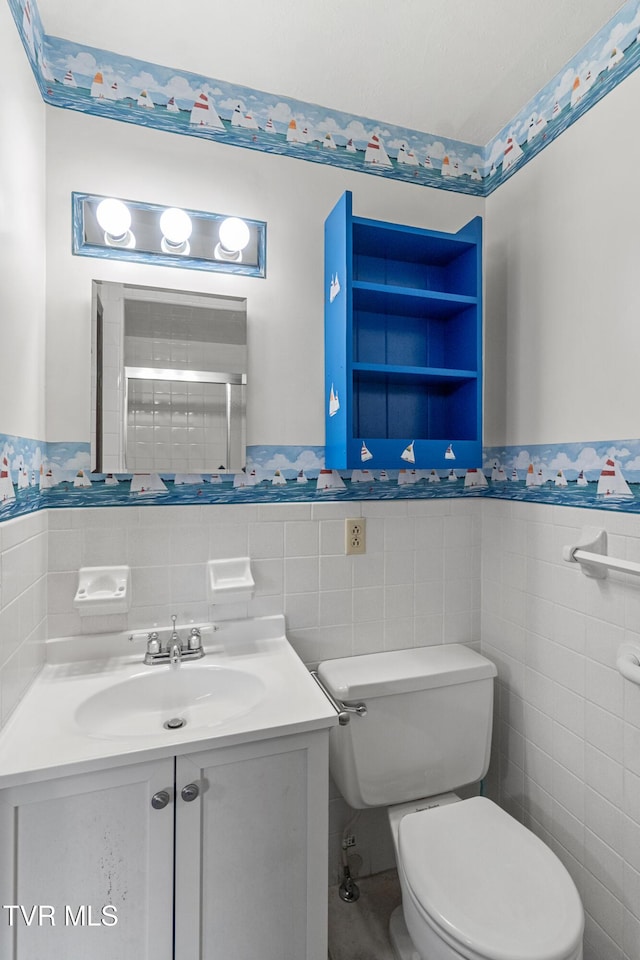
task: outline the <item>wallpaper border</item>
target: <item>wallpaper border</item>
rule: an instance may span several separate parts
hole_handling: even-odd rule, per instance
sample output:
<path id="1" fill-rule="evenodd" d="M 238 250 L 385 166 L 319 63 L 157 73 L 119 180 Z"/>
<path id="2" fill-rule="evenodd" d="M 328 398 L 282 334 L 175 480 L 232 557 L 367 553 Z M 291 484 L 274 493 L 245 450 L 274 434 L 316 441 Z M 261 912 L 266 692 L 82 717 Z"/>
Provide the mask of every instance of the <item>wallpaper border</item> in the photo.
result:
<path id="1" fill-rule="evenodd" d="M 53 106 L 268 153 L 282 155 L 423 186 L 486 197 L 545 148 L 640 65 L 640 0 L 629 0 L 577 54 L 484 146 L 399 126 L 205 76 L 136 59 L 47 35 L 35 0 L 7 0 L 44 100 Z"/>

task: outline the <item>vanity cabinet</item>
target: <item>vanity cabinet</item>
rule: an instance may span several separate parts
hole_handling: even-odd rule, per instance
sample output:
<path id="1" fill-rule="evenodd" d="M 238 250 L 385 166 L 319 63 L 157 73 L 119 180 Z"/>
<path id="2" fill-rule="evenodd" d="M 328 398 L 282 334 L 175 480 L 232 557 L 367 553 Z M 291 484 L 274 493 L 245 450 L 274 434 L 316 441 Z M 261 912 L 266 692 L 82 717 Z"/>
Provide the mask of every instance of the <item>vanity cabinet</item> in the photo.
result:
<path id="1" fill-rule="evenodd" d="M 205 960 L 327 960 L 327 730 L 278 737 L 138 763 L 9 788 L 0 792 L 0 905 L 16 905 L 11 928 L 4 907 L 0 937 L 0 955 L 7 960 L 42 960 L 47 957 L 69 960 Z M 20 904 L 32 922 L 29 926 L 18 908 Z"/>
<path id="2" fill-rule="evenodd" d="M 163 759 L 10 788 L 0 792 L 0 882 L 2 915 L 0 929 L 0 956 L 9 960 L 39 960 L 59 958 L 66 960 L 100 960 L 153 958 L 168 960 L 172 959 L 173 803 L 154 811 L 149 800 L 156 793 L 167 789 L 173 799 L 174 759 Z M 28 914 L 35 905 L 36 913 L 26 919 L 15 909 L 11 928 L 6 904 L 21 905 Z M 117 924 L 107 925 L 101 911 L 108 905 L 116 906 Z"/>
<path id="3" fill-rule="evenodd" d="M 360 468 L 368 469 L 478 467 L 482 462 L 482 221 L 478 216 L 456 233 L 452 234 L 352 216 L 352 194 L 346 191 L 325 222 L 325 326 L 326 466 L 333 469 Z"/>

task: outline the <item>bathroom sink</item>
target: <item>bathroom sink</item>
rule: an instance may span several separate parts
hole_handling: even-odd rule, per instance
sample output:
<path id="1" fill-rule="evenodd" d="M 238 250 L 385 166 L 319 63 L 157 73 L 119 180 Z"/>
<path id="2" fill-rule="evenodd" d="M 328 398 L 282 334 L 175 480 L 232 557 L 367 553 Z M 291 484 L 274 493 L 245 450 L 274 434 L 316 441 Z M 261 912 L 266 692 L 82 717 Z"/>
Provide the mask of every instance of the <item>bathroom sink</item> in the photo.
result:
<path id="1" fill-rule="evenodd" d="M 150 667 L 91 695 L 75 709 L 75 722 L 83 733 L 93 737 L 110 739 L 124 737 L 170 735 L 171 731 L 187 729 L 194 732 L 201 728 L 213 727 L 247 712 L 264 697 L 266 687 L 260 678 L 250 673 L 231 667 L 200 663 L 181 665 L 177 667 L 166 665 Z"/>

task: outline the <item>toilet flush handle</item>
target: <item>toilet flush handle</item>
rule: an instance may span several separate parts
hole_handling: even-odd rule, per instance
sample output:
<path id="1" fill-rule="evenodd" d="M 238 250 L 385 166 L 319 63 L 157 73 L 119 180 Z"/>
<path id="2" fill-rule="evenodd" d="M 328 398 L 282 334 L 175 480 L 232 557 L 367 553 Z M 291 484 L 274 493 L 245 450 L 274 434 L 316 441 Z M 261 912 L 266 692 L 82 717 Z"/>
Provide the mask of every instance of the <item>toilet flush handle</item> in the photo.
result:
<path id="1" fill-rule="evenodd" d="M 359 716 L 363 717 L 367 715 L 367 707 L 365 702 L 359 702 L 353 705 L 350 705 L 340 701 L 341 712 L 343 711 L 347 713 L 354 713 Z"/>

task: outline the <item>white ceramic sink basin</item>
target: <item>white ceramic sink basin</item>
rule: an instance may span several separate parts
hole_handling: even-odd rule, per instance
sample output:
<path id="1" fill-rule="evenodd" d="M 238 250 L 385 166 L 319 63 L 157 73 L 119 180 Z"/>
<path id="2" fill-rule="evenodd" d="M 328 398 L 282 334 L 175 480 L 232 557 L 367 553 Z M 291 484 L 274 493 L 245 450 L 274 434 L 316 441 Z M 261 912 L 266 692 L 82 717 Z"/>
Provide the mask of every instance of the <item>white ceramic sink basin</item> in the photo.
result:
<path id="1" fill-rule="evenodd" d="M 182 664 L 176 668 L 168 665 L 152 666 L 95 693 L 79 704 L 75 711 L 75 722 L 83 733 L 93 737 L 110 739 L 124 737 L 155 736 L 185 729 L 194 732 L 201 728 L 213 727 L 247 712 L 264 697 L 266 688 L 261 679 L 253 674 L 231 667 L 199 662 L 195 664 Z M 172 720 L 174 725 L 164 726 Z"/>

